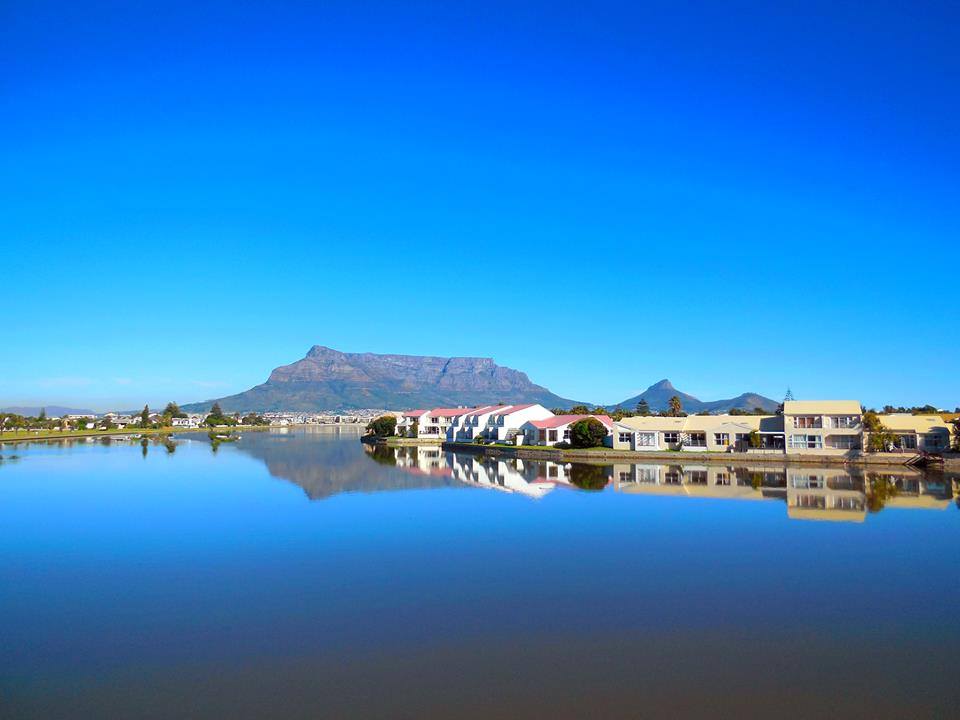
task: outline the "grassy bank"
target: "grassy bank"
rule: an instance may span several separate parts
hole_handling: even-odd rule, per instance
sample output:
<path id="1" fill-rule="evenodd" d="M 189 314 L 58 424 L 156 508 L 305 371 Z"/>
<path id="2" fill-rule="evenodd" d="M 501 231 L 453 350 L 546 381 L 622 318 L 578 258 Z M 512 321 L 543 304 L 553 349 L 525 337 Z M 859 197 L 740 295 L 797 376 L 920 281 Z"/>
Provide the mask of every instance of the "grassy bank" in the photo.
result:
<path id="1" fill-rule="evenodd" d="M 129 428 L 110 430 L 8 430 L 0 434 L 0 443 L 12 443 L 95 437 L 110 437 L 126 435 L 134 436 L 141 435 L 162 435 L 207 432 L 214 428 L 203 427 L 196 428 L 163 427 L 146 429 L 134 428 Z M 238 430 L 243 432 L 268 430 L 272 426 L 235 426 L 227 429 Z"/>

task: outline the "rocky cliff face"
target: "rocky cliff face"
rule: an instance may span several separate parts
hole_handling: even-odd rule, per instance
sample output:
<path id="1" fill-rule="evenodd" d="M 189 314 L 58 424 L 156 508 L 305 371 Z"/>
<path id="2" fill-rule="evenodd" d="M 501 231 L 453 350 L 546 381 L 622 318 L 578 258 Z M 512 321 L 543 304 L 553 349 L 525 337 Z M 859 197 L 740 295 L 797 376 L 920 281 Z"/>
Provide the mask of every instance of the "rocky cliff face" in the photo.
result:
<path id="1" fill-rule="evenodd" d="M 453 406 L 505 402 L 537 402 L 549 407 L 569 407 L 573 402 L 531 382 L 525 373 L 498 365 L 490 358 L 412 356 L 365 353 L 344 353 L 319 345 L 313 347 L 302 360 L 274 369 L 266 382 L 243 393 L 219 399 L 222 409 L 227 412 L 284 410 L 305 411 L 370 408 L 407 409 L 419 407 Z M 213 401 L 184 407 L 207 409 Z"/>

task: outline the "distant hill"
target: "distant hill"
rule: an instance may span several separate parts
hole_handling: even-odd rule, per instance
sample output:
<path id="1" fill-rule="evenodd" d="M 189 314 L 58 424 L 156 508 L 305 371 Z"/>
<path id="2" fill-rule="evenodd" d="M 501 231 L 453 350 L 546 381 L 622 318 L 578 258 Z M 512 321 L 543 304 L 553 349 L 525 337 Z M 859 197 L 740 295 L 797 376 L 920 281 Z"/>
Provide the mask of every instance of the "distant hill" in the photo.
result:
<path id="1" fill-rule="evenodd" d="M 614 406 L 626 410 L 634 410 L 641 400 L 646 400 L 652 411 L 668 410 L 670 397 L 676 396 L 680 398 L 684 411 L 691 414 L 706 411 L 713 413 L 724 413 L 732 409 L 749 410 L 759 407 L 768 412 L 773 413 L 779 405 L 777 401 L 755 393 L 744 393 L 734 398 L 714 401 L 704 401 L 676 389 L 669 380 L 664 379 L 648 387 L 645 391 Z"/>
<path id="2" fill-rule="evenodd" d="M 29 417 L 37 417 L 43 408 L 49 417 L 60 417 L 64 415 L 85 415 L 92 416 L 97 414 L 96 411 L 88 409 L 81 409 L 52 405 L 44 406 L 21 406 L 0 408 L 0 412 L 14 414 Z"/>
<path id="3" fill-rule="evenodd" d="M 530 381 L 525 373 L 498 365 L 490 358 L 393 355 L 366 353 L 345 353 L 318 345 L 311 348 L 303 359 L 275 369 L 266 382 L 239 394 L 181 406 L 186 411 L 208 410 L 214 401 L 219 402 L 224 412 L 289 410 L 294 411 L 345 410 L 366 408 L 409 409 L 421 407 L 468 406 L 501 402 L 540 403 L 547 407 L 570 407 L 577 402 L 561 397 Z"/>

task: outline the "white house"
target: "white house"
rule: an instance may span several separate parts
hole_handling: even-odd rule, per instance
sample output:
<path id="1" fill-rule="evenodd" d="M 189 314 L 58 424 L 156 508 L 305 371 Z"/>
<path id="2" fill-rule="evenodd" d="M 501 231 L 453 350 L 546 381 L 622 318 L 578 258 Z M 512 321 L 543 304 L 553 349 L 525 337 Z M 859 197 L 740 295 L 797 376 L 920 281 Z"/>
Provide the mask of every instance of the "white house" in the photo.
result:
<path id="1" fill-rule="evenodd" d="M 492 414 L 506 407 L 502 405 L 492 405 L 479 407 L 461 415 L 454 416 L 451 424 L 447 429 L 446 440 L 457 441 L 465 441 L 469 442 L 482 435 L 486 428 L 488 420 Z"/>
<path id="2" fill-rule="evenodd" d="M 603 424 L 607 430 L 607 435 L 604 445 L 612 446 L 613 421 L 607 416 L 603 415 L 557 415 L 545 419 L 528 421 L 521 428 L 524 444 L 548 446 L 552 446 L 559 442 L 570 442 L 570 426 L 574 423 L 587 418 L 594 418 Z"/>
<path id="3" fill-rule="evenodd" d="M 444 439 L 447 435 L 447 430 L 453 423 L 455 418 L 472 412 L 475 408 L 436 408 L 426 412 L 420 416 L 417 437 L 424 439 Z"/>
<path id="4" fill-rule="evenodd" d="M 483 435 L 485 439 L 498 442 L 512 441 L 517 435 L 526 422 L 549 419 L 555 415 L 540 404 L 518 404 L 499 407 L 488 415 Z"/>
<path id="5" fill-rule="evenodd" d="M 413 429 L 414 425 L 419 426 L 419 422 L 423 415 L 429 412 L 425 409 L 416 409 L 402 412 L 398 414 L 397 419 L 396 431 L 398 436 L 405 437 L 410 437 L 414 436 Z"/>

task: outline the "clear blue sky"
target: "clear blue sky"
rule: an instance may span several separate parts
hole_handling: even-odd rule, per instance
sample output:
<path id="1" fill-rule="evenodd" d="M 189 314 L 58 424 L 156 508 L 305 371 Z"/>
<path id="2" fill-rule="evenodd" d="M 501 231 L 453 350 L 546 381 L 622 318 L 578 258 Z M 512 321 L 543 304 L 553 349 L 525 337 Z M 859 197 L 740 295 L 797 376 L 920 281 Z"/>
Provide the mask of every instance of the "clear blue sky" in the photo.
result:
<path id="1" fill-rule="evenodd" d="M 960 405 L 956 295 L 960 249 L 960 58 L 956 45 L 957 3 L 604 3 L 355 3 L 50 2 L 9 0 L 0 6 L 0 274 L 4 316 L 0 357 L 0 404 L 66 403 L 102 407 L 193 401 L 244 390 L 318 343 L 348 351 L 491 356 L 564 396 L 605 403 L 623 400 L 663 377 L 706 400 L 754 390 L 780 399 L 789 384 L 797 397 L 853 397 L 868 403 Z"/>

